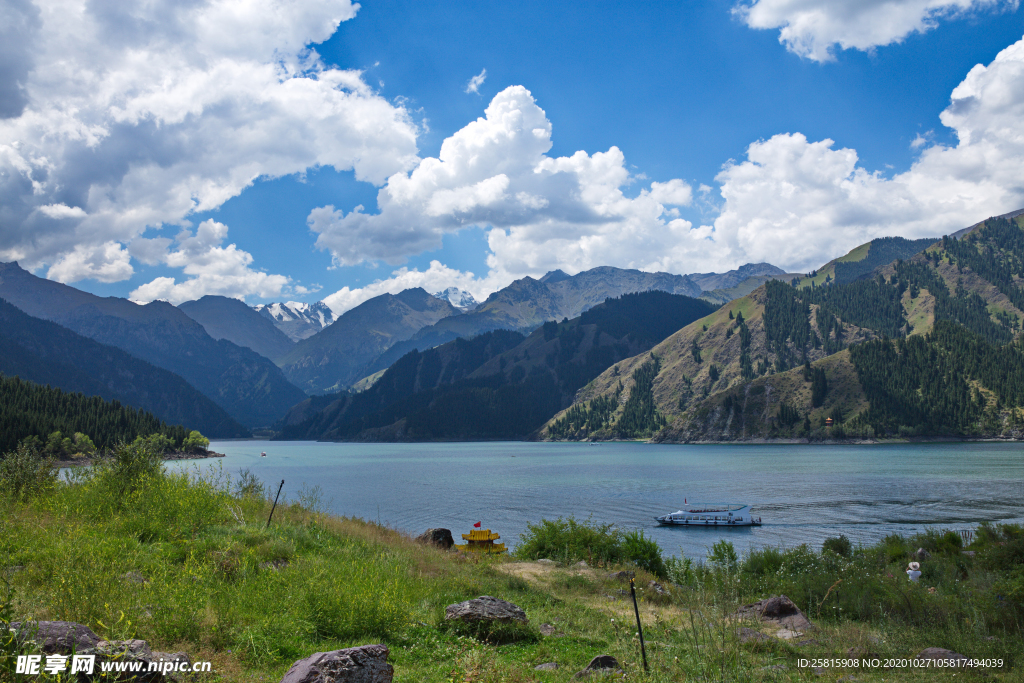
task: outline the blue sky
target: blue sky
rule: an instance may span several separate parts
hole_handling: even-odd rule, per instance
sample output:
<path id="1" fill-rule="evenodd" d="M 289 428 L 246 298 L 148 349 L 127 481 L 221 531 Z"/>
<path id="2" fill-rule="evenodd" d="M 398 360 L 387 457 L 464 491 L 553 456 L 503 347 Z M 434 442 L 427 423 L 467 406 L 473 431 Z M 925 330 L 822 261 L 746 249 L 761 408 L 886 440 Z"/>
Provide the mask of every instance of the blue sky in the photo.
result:
<path id="1" fill-rule="evenodd" d="M 67 108 L 68 97 L 42 75 L 65 29 L 43 3 L 23 11 L 37 38 L 25 46 L 28 64 L 20 80 L 21 111 L 0 121 L 0 149 L 17 141 L 23 159 L 0 156 L 0 198 L 14 207 L 1 216 L 0 259 L 17 258 L 34 271 L 99 294 L 179 301 L 214 292 L 253 302 L 326 299 L 339 312 L 382 291 L 456 285 L 482 296 L 514 279 L 559 267 L 571 272 L 603 264 L 675 272 L 722 270 L 762 259 L 792 270 L 807 270 L 876 235 L 938 236 L 991 214 L 1024 207 L 1024 191 L 1013 177 L 1024 151 L 998 136 L 1021 134 L 1024 14 L 1016 2 L 995 0 L 762 0 L 752 5 L 714 0 L 699 3 L 365 2 L 358 8 L 323 0 L 271 22 L 221 13 L 225 0 L 181 21 L 211 28 L 168 42 L 157 27 L 136 41 L 172 67 L 130 69 L 122 81 L 137 86 L 103 100 L 80 92 L 77 136 L 54 148 L 52 141 L 71 126 L 46 113 Z M 348 70 L 350 102 L 329 101 L 333 93 L 281 94 L 270 114 L 256 94 L 287 84 L 323 88 Z M 470 130 L 492 102 L 548 132 L 521 139 L 494 115 Z M 148 25 L 146 16 L 97 17 L 78 47 L 86 54 L 90 39 L 111 41 L 111 26 Z M 110 65 L 82 60 L 82 72 L 101 84 Z M 237 45 L 212 44 L 217 28 L 249 36 Z M 438 158 L 446 139 L 454 151 L 429 175 L 420 159 Z M 23 150 L 34 143 L 50 162 L 44 168 Z M 406 177 L 401 186 L 386 180 L 396 172 Z M 971 130 L 971 149 L 956 133 Z M 276 63 L 277 79 L 260 84 Z M 484 72 L 476 93 L 466 86 Z"/>

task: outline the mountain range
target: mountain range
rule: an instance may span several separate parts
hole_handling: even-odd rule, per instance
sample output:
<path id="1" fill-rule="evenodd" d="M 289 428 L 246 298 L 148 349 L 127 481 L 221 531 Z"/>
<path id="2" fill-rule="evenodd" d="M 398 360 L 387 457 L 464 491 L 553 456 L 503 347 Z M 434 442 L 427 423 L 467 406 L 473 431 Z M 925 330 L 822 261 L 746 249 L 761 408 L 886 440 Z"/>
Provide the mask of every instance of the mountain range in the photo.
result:
<path id="1" fill-rule="evenodd" d="M 0 298 L 0 373 L 73 392 L 96 396 L 148 411 L 168 424 L 183 424 L 213 438 L 231 438 L 249 436 L 249 430 L 231 418 L 224 410 L 177 375 L 132 356 L 120 349 L 91 340 L 51 322 L 32 317 Z"/>
<path id="2" fill-rule="evenodd" d="M 256 352 L 239 346 L 225 339 L 216 340 L 207 333 L 203 326 L 178 309 L 165 302 L 157 301 L 144 305 L 116 297 L 99 297 L 62 284 L 34 276 L 14 263 L 0 263 L 0 296 L 30 316 L 50 321 L 90 339 L 122 350 L 137 358 L 177 374 L 227 412 L 233 419 L 249 428 L 266 426 L 278 420 L 290 407 L 304 398 L 304 394 L 287 380 L 275 364 Z"/>
<path id="3" fill-rule="evenodd" d="M 712 304 L 699 299 L 657 291 L 645 291 L 607 300 L 571 320 L 548 321 L 527 336 L 515 331 L 495 330 L 467 339 L 460 338 L 423 352 L 412 350 L 385 371 L 376 383 L 362 393 L 342 395 L 333 400 L 314 398 L 298 406 L 285 418 L 281 439 L 415 440 L 521 438 L 540 427 L 553 413 L 572 402 L 577 391 L 609 365 L 648 348 L 683 325 L 716 309 Z"/>
<path id="4" fill-rule="evenodd" d="M 332 311 L 323 301 L 312 303 L 290 302 L 255 305 L 251 308 L 269 320 L 293 341 L 298 342 L 314 335 L 334 322 L 335 317 Z"/>
<path id="5" fill-rule="evenodd" d="M 872 241 L 792 282 L 772 281 L 679 330 L 649 351 L 613 365 L 577 395 L 573 405 L 553 417 L 538 434 L 544 439 L 650 438 L 660 442 L 719 441 L 777 438 L 823 439 L 916 436 L 1020 436 L 1024 423 L 1018 406 L 1024 406 L 1024 351 L 1016 344 L 1024 315 L 1024 215 L 1019 212 L 986 220 L 955 238 L 916 240 L 885 238 Z M 650 407 L 641 415 L 629 411 L 630 404 Z"/>

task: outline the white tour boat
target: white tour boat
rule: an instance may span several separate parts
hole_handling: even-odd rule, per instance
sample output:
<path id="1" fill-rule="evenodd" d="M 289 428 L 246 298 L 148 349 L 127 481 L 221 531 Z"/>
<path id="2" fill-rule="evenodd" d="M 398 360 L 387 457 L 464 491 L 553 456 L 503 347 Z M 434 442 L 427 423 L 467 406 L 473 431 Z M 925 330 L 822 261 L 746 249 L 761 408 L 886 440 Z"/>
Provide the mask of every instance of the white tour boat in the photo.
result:
<path id="1" fill-rule="evenodd" d="M 661 525 L 696 526 L 761 526 L 761 521 L 759 517 L 751 516 L 750 505 L 734 504 L 686 504 L 683 509 L 654 519 Z"/>

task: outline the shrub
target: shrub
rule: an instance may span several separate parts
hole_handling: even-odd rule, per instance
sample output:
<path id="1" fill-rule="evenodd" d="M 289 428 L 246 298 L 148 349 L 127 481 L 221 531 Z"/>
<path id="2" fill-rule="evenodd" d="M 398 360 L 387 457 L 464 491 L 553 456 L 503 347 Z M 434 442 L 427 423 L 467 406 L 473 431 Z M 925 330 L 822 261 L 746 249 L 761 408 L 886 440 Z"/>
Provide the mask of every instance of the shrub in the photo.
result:
<path id="1" fill-rule="evenodd" d="M 523 559 L 556 559 L 568 564 L 582 560 L 592 564 L 601 564 L 629 562 L 658 576 L 665 577 L 668 572 L 661 556 L 661 549 L 654 540 L 646 537 L 642 531 L 621 532 L 609 524 L 598 524 L 588 521 L 581 522 L 572 517 L 567 519 L 543 520 L 538 524 L 527 523 L 527 531 L 522 534 L 515 555 Z"/>
<path id="2" fill-rule="evenodd" d="M 660 546 L 652 539 L 645 536 L 642 530 L 636 530 L 623 534 L 621 543 L 623 559 L 657 576 L 662 577 L 667 577 L 667 569 L 662 556 Z"/>
<path id="3" fill-rule="evenodd" d="M 849 557 L 852 551 L 852 545 L 848 537 L 841 535 L 840 536 L 827 538 L 822 545 L 823 551 L 830 551 L 842 557 Z"/>
<path id="4" fill-rule="evenodd" d="M 724 569 L 733 570 L 737 569 L 738 560 L 738 556 L 732 543 L 722 538 L 712 546 L 708 554 L 708 560 L 711 564 Z"/>
<path id="5" fill-rule="evenodd" d="M 542 519 L 539 524 L 527 523 L 527 531 L 522 534 L 515 554 L 520 558 L 533 560 L 542 558 L 557 559 L 567 564 L 582 560 L 590 562 L 614 562 L 620 559 L 619 537 L 612 524 L 596 524 L 589 520 L 581 522 L 572 517 L 567 519 L 559 518 L 553 521 Z"/>
<path id="6" fill-rule="evenodd" d="M 28 440 L 23 440 L 14 451 L 5 454 L 0 462 L 0 492 L 17 500 L 22 501 L 52 490 L 56 484 L 59 472 L 53 468 L 52 460 L 44 459 Z"/>

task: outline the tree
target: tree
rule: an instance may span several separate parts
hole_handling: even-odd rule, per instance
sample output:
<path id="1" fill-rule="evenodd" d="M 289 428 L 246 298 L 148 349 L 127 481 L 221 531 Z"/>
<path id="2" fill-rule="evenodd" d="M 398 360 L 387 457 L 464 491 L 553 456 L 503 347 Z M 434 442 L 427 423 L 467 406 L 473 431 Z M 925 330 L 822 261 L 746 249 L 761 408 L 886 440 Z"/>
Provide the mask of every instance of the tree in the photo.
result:
<path id="1" fill-rule="evenodd" d="M 819 407 L 824 403 L 828 390 L 827 379 L 824 370 L 820 368 L 814 368 L 812 380 L 812 407 Z"/>
<path id="2" fill-rule="evenodd" d="M 182 446 L 182 450 L 189 452 L 193 452 L 206 450 L 208 448 L 210 441 L 199 432 L 193 429 L 184 440 Z"/>

